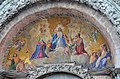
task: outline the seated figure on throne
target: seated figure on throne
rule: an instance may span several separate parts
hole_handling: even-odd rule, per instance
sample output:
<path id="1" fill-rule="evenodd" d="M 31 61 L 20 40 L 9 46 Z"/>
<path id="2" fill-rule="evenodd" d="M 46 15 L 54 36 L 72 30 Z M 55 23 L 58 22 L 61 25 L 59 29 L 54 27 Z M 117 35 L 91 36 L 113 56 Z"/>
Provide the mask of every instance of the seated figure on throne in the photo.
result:
<path id="1" fill-rule="evenodd" d="M 66 46 L 66 42 L 64 36 L 62 29 L 59 24 L 58 26 L 58 30 L 57 28 L 56 34 L 55 32 L 52 36 L 52 49 L 55 50 L 60 47 L 64 47 L 63 48 Z"/>

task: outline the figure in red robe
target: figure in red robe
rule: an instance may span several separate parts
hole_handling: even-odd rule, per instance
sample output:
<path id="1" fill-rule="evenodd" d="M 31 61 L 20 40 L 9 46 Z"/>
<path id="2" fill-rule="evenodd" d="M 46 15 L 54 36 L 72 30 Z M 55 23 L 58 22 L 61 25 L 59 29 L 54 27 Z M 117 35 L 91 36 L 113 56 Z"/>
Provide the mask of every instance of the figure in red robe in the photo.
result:
<path id="1" fill-rule="evenodd" d="M 84 45 L 83 40 L 80 36 L 80 33 L 79 33 L 75 36 L 74 43 L 75 41 L 75 45 L 76 55 L 81 55 L 79 54 L 87 53 L 84 48 Z"/>

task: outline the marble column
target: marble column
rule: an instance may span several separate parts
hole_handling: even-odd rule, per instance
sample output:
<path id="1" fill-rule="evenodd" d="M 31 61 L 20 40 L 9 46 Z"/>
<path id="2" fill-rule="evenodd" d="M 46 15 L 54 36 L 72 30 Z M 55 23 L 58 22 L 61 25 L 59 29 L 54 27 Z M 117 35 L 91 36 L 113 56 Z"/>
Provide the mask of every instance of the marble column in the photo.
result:
<path id="1" fill-rule="evenodd" d="M 116 74 L 118 75 L 114 78 L 116 79 L 120 79 L 120 74 Z"/>
<path id="2" fill-rule="evenodd" d="M 115 71 L 116 75 L 115 79 L 120 79 L 120 48 L 118 48 L 116 49 L 115 58 L 115 64 L 114 62 L 115 66 Z"/>
<path id="3" fill-rule="evenodd" d="M 117 48 L 115 53 L 114 56 L 115 54 L 114 58 L 115 56 L 114 62 L 115 68 L 120 68 L 120 48 Z"/>

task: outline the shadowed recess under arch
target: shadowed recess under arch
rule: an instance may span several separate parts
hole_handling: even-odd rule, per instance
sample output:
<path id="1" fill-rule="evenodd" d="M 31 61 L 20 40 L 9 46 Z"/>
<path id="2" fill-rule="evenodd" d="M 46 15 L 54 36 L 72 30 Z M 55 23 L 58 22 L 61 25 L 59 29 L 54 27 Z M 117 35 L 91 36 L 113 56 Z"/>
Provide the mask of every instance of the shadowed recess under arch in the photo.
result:
<path id="1" fill-rule="evenodd" d="M 63 72 L 52 72 L 54 73 L 49 73 L 41 76 L 35 79 L 84 79 L 74 74 Z"/>

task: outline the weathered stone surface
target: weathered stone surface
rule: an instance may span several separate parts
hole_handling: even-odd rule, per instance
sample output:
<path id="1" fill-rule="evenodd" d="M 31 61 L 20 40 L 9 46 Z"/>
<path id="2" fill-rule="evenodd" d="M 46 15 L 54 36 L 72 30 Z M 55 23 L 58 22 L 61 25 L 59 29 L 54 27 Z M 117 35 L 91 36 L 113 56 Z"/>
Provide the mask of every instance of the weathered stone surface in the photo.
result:
<path id="1" fill-rule="evenodd" d="M 38 67 L 37 69 L 33 69 L 29 70 L 29 74 L 31 74 L 27 77 L 30 79 L 36 79 L 36 78 L 41 76 L 42 75 L 53 72 L 66 72 L 70 73 L 75 74 L 81 78 L 86 79 L 94 79 L 89 73 L 88 74 L 86 69 L 83 69 L 79 66 L 75 66 L 74 63 L 59 63 L 57 64 L 48 64 L 42 67 Z"/>
<path id="2" fill-rule="evenodd" d="M 71 4 L 67 4 L 68 6 L 63 7 L 62 4 L 64 4 L 65 6 L 66 3 L 55 3 L 53 4 L 45 4 L 41 6 L 41 5 L 36 5 L 36 6 L 31 8 L 24 11 L 11 21 L 7 26 L 7 28 L 10 27 L 8 28 L 10 29 L 6 29 L 6 33 L 4 37 L 5 37 L 2 41 L 0 45 L 1 45 L 2 50 L 1 53 L 5 53 L 4 52 L 7 47 L 8 41 L 12 39 L 19 31 L 20 30 L 24 27 L 30 23 L 35 21 L 36 20 L 46 18 L 53 15 L 60 16 L 67 16 L 76 17 L 83 16 L 82 20 L 83 18 L 87 19 L 95 25 L 98 29 L 105 37 L 110 45 L 112 52 L 116 52 L 114 50 L 115 46 L 117 46 L 117 43 L 114 47 L 113 39 L 111 38 L 115 35 L 117 35 L 116 31 L 115 31 L 114 27 L 112 27 L 112 25 L 110 22 L 108 26 L 113 28 L 112 29 L 110 29 L 111 34 L 109 34 L 109 31 L 105 29 L 105 28 L 102 23 L 100 18 L 98 20 L 96 15 L 91 15 L 93 10 L 90 8 L 86 8 L 86 6 L 80 5 L 76 7 L 76 4 L 75 6 Z M 108 22 L 108 19 L 104 19 L 104 22 Z M 116 40 L 117 39 L 119 40 L 118 36 L 117 38 L 113 38 Z M 102 16 L 100 17 L 104 16 L 100 14 L 99 17 Z M 85 13 L 86 9 L 88 9 L 87 12 L 86 11 Z M 4 48 L 3 50 L 3 46 L 4 44 Z M 45 8 L 42 8 L 43 6 Z M 59 4 L 59 8 L 58 6 Z M 73 7 L 70 7 L 71 6 Z M 89 12 L 91 13 L 88 13 Z"/>

